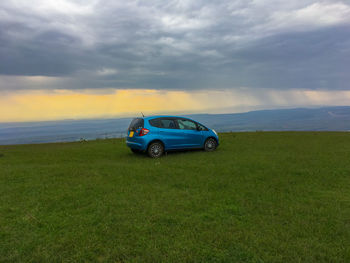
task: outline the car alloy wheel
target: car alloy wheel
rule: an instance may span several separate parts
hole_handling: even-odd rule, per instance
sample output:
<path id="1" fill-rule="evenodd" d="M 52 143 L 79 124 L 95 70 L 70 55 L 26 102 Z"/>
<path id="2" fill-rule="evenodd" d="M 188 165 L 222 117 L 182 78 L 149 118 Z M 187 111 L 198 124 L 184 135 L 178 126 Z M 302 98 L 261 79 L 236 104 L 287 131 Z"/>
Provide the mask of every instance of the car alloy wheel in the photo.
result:
<path id="1" fill-rule="evenodd" d="M 153 158 L 157 158 L 161 156 L 164 152 L 164 148 L 162 144 L 158 142 L 155 142 L 151 144 L 148 149 L 148 155 Z"/>
<path id="2" fill-rule="evenodd" d="M 216 139 L 210 138 L 206 140 L 204 147 L 205 151 L 214 151 L 216 149 L 217 145 L 216 141 L 214 140 Z"/>

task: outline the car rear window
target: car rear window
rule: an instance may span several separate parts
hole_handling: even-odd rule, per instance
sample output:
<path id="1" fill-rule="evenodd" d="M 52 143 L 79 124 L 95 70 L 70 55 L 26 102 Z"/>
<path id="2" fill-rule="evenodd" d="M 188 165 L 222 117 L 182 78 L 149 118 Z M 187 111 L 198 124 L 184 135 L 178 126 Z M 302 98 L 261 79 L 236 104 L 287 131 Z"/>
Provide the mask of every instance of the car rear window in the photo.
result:
<path id="1" fill-rule="evenodd" d="M 136 130 L 144 127 L 144 120 L 141 118 L 136 118 L 134 119 L 133 119 L 129 126 L 128 130 L 131 131 L 131 130 L 135 131 Z"/>

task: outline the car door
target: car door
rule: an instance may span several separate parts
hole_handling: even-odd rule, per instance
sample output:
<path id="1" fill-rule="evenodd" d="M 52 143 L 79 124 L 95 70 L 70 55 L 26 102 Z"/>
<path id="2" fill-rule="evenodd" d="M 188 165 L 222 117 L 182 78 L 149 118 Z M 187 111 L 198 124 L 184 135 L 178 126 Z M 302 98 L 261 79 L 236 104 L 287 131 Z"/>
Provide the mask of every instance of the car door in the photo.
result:
<path id="1" fill-rule="evenodd" d="M 160 124 L 158 132 L 159 132 L 160 139 L 164 142 L 166 150 L 167 149 L 178 149 L 180 146 L 183 140 L 183 134 L 181 130 L 179 130 L 174 118 L 160 118 L 159 121 Z"/>
<path id="2" fill-rule="evenodd" d="M 197 125 L 194 121 L 187 119 L 177 119 L 177 124 L 178 126 L 180 131 L 182 131 L 183 135 L 183 139 L 181 147 L 186 148 L 197 148 L 201 147 L 202 143 L 202 138 L 203 136 L 201 131 L 197 129 Z"/>

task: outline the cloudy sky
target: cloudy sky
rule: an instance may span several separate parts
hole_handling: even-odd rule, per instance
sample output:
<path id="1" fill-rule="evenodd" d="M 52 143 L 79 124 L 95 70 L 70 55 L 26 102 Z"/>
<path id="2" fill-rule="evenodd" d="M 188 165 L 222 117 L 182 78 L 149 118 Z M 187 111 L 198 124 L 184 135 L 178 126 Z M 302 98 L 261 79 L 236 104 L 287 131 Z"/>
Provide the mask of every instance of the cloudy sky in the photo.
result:
<path id="1" fill-rule="evenodd" d="M 0 121 L 17 121 L 124 116 L 134 115 L 141 111 L 147 113 L 238 112 L 256 109 L 332 105 L 350 105 L 350 2 L 346 0 L 289 0 L 241 0 L 221 1 L 181 0 L 175 1 L 153 0 L 142 1 L 76 0 L 0 0 Z"/>

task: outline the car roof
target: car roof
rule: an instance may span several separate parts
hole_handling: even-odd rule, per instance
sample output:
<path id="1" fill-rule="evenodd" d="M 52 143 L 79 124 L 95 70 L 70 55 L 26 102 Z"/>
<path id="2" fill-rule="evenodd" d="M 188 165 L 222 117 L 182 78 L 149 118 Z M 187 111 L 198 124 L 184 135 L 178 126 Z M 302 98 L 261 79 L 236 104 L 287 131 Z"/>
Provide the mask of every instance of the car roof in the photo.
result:
<path id="1" fill-rule="evenodd" d="M 189 119 L 191 118 L 181 116 L 167 115 L 157 115 L 153 116 L 148 116 L 143 118 L 147 120 L 149 119 L 160 118 L 180 118 Z"/>
<path id="2" fill-rule="evenodd" d="M 186 119 L 199 123 L 201 125 L 202 125 L 207 128 L 207 126 L 202 124 L 202 123 L 199 122 L 187 117 L 182 116 L 168 115 L 153 115 L 155 116 L 139 117 L 141 119 L 147 120 L 147 121 L 152 119 L 159 118 L 179 118 Z"/>

